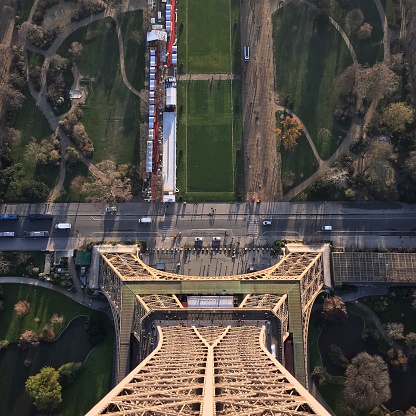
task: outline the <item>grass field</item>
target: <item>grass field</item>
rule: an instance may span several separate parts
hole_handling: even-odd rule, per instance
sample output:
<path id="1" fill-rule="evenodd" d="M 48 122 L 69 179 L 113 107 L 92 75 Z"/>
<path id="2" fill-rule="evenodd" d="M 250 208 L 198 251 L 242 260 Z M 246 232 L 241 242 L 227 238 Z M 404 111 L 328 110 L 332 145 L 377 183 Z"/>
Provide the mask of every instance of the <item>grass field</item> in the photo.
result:
<path id="1" fill-rule="evenodd" d="M 341 36 L 332 25 L 320 31 L 315 31 L 313 25 L 313 15 L 309 6 L 305 4 L 296 4 L 290 3 L 281 9 L 273 15 L 273 33 L 276 68 L 276 80 L 277 88 L 282 105 L 286 100 L 293 105 L 293 110 L 299 116 L 311 135 L 322 158 L 326 159 L 332 154 L 338 145 L 339 136 L 344 137 L 347 131 L 334 121 L 333 113 L 337 99 L 337 93 L 334 88 L 334 81 L 352 62 L 349 52 Z M 318 132 L 324 128 L 331 132 L 330 139 L 318 139 Z"/>
<path id="2" fill-rule="evenodd" d="M 280 150 L 280 145 L 277 150 L 281 152 L 282 168 L 282 177 L 291 173 L 294 173 L 294 180 L 293 185 L 284 189 L 285 192 L 296 186 L 314 173 L 317 169 L 317 161 L 305 136 L 302 134 L 299 138 L 297 147 L 292 151 Z"/>
<path id="3" fill-rule="evenodd" d="M 95 163 L 107 159 L 113 159 L 117 164 L 130 163 L 136 164 L 139 154 L 138 139 L 140 120 L 140 99 L 129 91 L 123 83 L 119 67 L 119 50 L 114 20 L 107 18 L 100 21 L 94 22 L 70 35 L 61 46 L 57 52 L 66 57 L 70 45 L 74 40 L 82 43 L 84 48 L 78 63 L 78 68 L 84 77 L 94 78 L 93 87 L 93 96 L 90 102 L 90 108 L 84 109 L 82 121 L 94 145 L 95 150 L 93 159 Z M 140 72 L 136 66 L 136 72 Z M 134 77 L 133 73 L 128 75 Z"/>
<path id="4" fill-rule="evenodd" d="M 241 107 L 240 103 L 241 83 L 234 81 L 232 87 L 228 81 L 181 81 L 178 86 L 178 102 L 182 103 L 178 112 L 178 139 L 177 143 L 178 159 L 178 186 L 180 190 L 180 195 L 188 200 L 228 200 L 236 198 L 236 177 L 242 172 L 237 172 L 236 167 L 237 154 L 241 146 Z"/>
<path id="5" fill-rule="evenodd" d="M 24 172 L 27 178 L 34 178 L 36 169 L 35 166 L 28 164 L 24 158 L 25 147 L 33 137 L 37 142 L 53 133 L 46 119 L 36 105 L 35 101 L 29 92 L 26 93 L 26 98 L 21 109 L 20 109 L 14 114 L 12 122 L 13 127 L 21 131 L 23 133 L 20 141 L 12 145 L 11 153 L 12 157 L 15 162 L 22 163 Z"/>
<path id="6" fill-rule="evenodd" d="M 179 68 L 182 73 L 232 73 L 234 52 L 239 41 L 234 43 L 232 39 L 236 39 L 239 30 L 238 9 L 238 1 L 222 0 L 216 0 L 214 8 L 212 2 L 202 2 L 198 0 L 184 0 L 178 2 L 178 55 Z M 231 23 L 231 16 L 234 22 Z"/>
<path id="7" fill-rule="evenodd" d="M 94 312 L 90 309 L 78 304 L 65 296 L 44 288 L 26 285 L 3 284 L 3 297 L 6 303 L 4 310 L 0 313 L 0 339 L 7 339 L 15 343 L 26 329 L 39 333 L 43 327 L 47 323 L 54 313 L 64 316 L 65 324 L 60 330 L 56 328 L 56 335 L 58 335 L 68 322 L 73 318 L 80 315 L 89 315 Z M 112 362 L 114 331 L 111 321 L 103 315 L 106 328 L 106 337 L 104 341 L 96 346 L 87 359 L 82 372 L 73 384 L 63 392 L 63 401 L 59 408 L 52 414 L 56 416 L 82 416 L 100 399 L 108 392 L 111 386 Z M 29 313 L 25 317 L 18 319 L 14 312 L 13 307 L 18 300 L 27 300 L 31 305 Z M 35 322 L 34 318 L 39 318 L 39 323 Z"/>
<path id="8" fill-rule="evenodd" d="M 54 412 L 54 416 L 83 416 L 89 410 L 110 391 L 112 384 L 113 341 L 114 337 L 114 329 L 111 322 L 108 318 L 104 320 L 106 329 L 106 337 L 104 341 L 97 345 L 89 355 L 83 367 L 83 370 L 76 380 L 76 382 L 63 391 L 63 400 L 58 409 Z"/>
<path id="9" fill-rule="evenodd" d="M 341 27 L 346 31 L 345 22 L 345 17 L 347 13 L 354 9 L 360 9 L 364 15 L 364 22 L 370 23 L 373 28 L 371 37 L 364 40 L 360 40 L 353 34 L 349 36 L 357 56 L 359 63 L 373 65 L 378 61 L 383 59 L 383 46 L 382 42 L 383 38 L 383 31 L 380 17 L 374 1 L 360 0 L 349 0 L 344 8 L 340 8 L 339 2 L 333 2 L 334 9 L 333 14 L 334 19 L 341 24 Z"/>
<path id="10" fill-rule="evenodd" d="M 143 27 L 143 10 L 137 10 L 121 14 L 119 20 L 124 46 L 125 68 L 127 78 L 132 86 L 137 90 L 141 90 L 144 88 L 145 46 L 145 41 Z"/>

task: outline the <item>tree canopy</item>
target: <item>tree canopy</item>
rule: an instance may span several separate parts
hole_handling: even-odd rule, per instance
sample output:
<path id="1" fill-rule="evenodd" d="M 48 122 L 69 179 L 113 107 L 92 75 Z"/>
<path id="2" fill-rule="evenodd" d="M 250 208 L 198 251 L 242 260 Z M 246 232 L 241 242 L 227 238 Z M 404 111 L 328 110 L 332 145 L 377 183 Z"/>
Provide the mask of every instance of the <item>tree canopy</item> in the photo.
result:
<path id="1" fill-rule="evenodd" d="M 388 105 L 383 111 L 381 117 L 381 122 L 389 128 L 393 134 L 396 133 L 403 133 L 409 125 L 414 122 L 414 118 L 415 112 L 413 108 L 409 105 L 403 102 L 396 102 Z"/>
<path id="2" fill-rule="evenodd" d="M 362 352 L 352 359 L 346 370 L 346 380 L 344 392 L 344 398 L 347 406 L 355 413 L 363 412 L 367 412 L 376 406 L 385 402 L 391 398 L 390 379 L 387 365 L 383 359 L 377 355 L 372 356 L 366 352 Z"/>
<path id="3" fill-rule="evenodd" d="M 38 374 L 29 377 L 26 382 L 25 385 L 26 390 L 30 397 L 34 398 L 34 403 L 38 410 L 43 411 L 51 411 L 57 407 L 62 401 L 61 390 L 62 388 L 58 380 L 59 376 L 58 371 L 51 367 L 43 367 Z"/>

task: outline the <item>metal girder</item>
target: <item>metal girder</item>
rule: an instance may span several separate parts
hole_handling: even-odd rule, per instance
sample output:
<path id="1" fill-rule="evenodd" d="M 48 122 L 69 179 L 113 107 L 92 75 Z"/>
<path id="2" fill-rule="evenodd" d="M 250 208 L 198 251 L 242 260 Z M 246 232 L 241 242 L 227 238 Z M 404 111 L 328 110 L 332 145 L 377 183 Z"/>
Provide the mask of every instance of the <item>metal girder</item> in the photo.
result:
<path id="1" fill-rule="evenodd" d="M 265 343 L 265 327 L 249 326 L 239 327 L 217 327 L 173 326 L 157 327 L 159 340 L 156 350 L 86 415 L 89 416 L 101 414 L 126 415 L 193 415 L 197 416 L 232 415 L 276 415 L 289 414 L 295 416 L 301 416 L 314 414 L 324 416 L 330 415 L 310 394 L 267 350 Z"/>
<path id="2" fill-rule="evenodd" d="M 174 282 L 192 284 L 192 294 L 198 293 L 199 282 L 211 281 L 211 293 L 215 293 L 215 282 L 218 282 L 218 294 L 224 294 L 224 284 L 233 281 L 239 281 L 243 284 L 249 284 L 255 291 L 258 286 L 261 295 L 255 292 L 246 296 L 237 309 L 251 311 L 258 309 L 267 310 L 279 318 L 280 326 L 277 336 L 277 357 L 283 359 L 283 343 L 290 331 L 293 335 L 295 366 L 295 374 L 304 385 L 308 385 L 307 368 L 307 337 L 310 314 L 314 300 L 323 289 L 323 268 L 322 251 L 310 250 L 289 253 L 276 264 L 264 270 L 233 276 L 186 276 L 157 270 L 146 265 L 136 254 L 115 252 L 101 252 L 101 287 L 111 303 L 116 329 L 117 356 L 119 357 L 118 374 L 119 380 L 128 361 L 128 340 L 132 331 L 142 347 L 140 359 L 147 363 L 147 355 L 151 340 L 148 333 L 143 332 L 143 322 L 152 311 L 171 310 L 185 310 L 175 294 L 166 295 L 166 284 L 180 288 Z M 194 398 L 190 401 L 183 399 L 181 395 L 185 390 L 187 398 L 193 395 L 192 389 L 201 389 L 201 385 L 195 385 L 195 375 L 187 374 L 183 375 L 176 374 L 176 379 L 181 382 L 173 388 L 182 393 L 173 396 L 159 414 L 158 405 L 149 412 L 130 412 L 127 407 L 115 414 L 144 414 L 149 415 L 164 414 L 198 414 L 203 415 L 202 410 L 198 413 L 192 413 L 194 408 L 199 406 Z M 259 413 L 249 406 L 256 400 L 247 393 L 247 403 L 241 398 L 238 403 L 234 402 L 228 404 L 224 402 L 215 408 L 217 413 L 206 413 L 207 415 L 216 414 L 275 414 L 273 408 L 266 410 L 268 404 L 262 405 L 258 402 Z M 165 357 L 160 360 L 161 365 L 167 365 L 176 372 L 184 363 L 179 353 L 175 360 L 167 361 Z M 131 315 L 131 301 L 134 297 L 135 309 L 130 326 L 126 314 L 119 309 L 126 308 Z M 238 396 L 233 385 L 217 384 L 222 391 L 230 390 L 230 397 Z M 204 331 L 205 341 L 212 342 L 224 328 L 220 328 L 210 336 Z M 191 363 L 193 367 L 198 368 L 199 360 L 193 361 L 188 348 L 184 361 Z M 141 292 L 143 285 L 153 285 L 156 293 L 149 295 L 149 291 Z M 239 346 L 242 342 L 235 339 L 234 350 L 245 357 Z M 234 380 L 234 373 L 224 373 L 224 380 Z M 243 378 L 239 368 L 238 384 L 244 385 Z M 273 396 L 265 395 L 264 403 L 274 400 Z M 214 354 L 207 345 L 204 355 Z M 183 344 L 177 340 L 169 348 Z M 303 403 L 296 411 L 305 412 Z M 164 295 L 157 293 L 159 285 L 163 290 Z M 159 370 L 152 368 L 152 373 L 159 374 Z M 187 293 L 182 285 L 181 294 Z M 270 294 L 263 290 L 270 287 Z M 130 395 L 131 390 L 125 390 L 126 394 Z M 160 362 L 155 357 L 153 363 Z M 290 414 L 309 414 L 311 413 L 294 413 Z M 245 376 L 250 378 L 250 372 Z M 228 340 L 232 338 L 228 333 Z M 267 389 L 265 383 L 262 388 Z M 201 338 L 199 331 L 197 337 Z"/>
<path id="3" fill-rule="evenodd" d="M 136 282 L 152 280 L 161 281 L 184 281 L 188 280 L 192 281 L 203 280 L 299 280 L 306 268 L 323 253 L 311 252 L 290 253 L 284 257 L 276 264 L 266 269 L 259 271 L 237 275 L 217 276 L 195 276 L 183 275 L 157 270 L 147 265 L 138 257 L 131 253 L 124 253 L 102 252 L 101 255 L 104 262 L 125 282 L 132 281 Z"/>

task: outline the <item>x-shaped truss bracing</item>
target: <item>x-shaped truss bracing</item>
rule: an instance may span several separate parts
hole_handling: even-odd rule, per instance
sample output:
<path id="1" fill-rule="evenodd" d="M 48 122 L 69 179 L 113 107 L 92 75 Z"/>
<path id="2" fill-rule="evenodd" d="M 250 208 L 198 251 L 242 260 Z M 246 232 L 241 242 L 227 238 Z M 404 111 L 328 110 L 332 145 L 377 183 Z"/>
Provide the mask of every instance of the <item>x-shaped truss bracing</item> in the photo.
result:
<path id="1" fill-rule="evenodd" d="M 325 416 L 330 415 L 267 350 L 265 343 L 265 327 L 250 326 L 236 327 L 224 327 L 212 326 L 206 327 L 158 326 L 159 343 L 155 351 L 86 415 L 90 416 L 100 414 L 123 415 L 167 415 L 192 415 L 196 416 L 231 415 L 287 415 L 298 416 L 315 414 Z"/>

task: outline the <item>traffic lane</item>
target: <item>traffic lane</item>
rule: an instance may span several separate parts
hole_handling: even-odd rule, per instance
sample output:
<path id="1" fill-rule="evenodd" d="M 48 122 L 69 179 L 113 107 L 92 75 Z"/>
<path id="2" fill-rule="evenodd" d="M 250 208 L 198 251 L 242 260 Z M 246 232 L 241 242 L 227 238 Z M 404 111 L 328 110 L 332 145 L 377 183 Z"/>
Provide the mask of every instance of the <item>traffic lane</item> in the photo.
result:
<path id="1" fill-rule="evenodd" d="M 304 217 L 273 219 L 271 226 L 266 226 L 260 225 L 261 229 L 261 233 L 282 233 L 295 232 L 301 235 L 329 234 L 337 232 L 381 232 L 385 233 L 408 232 L 412 232 L 416 233 L 416 229 L 412 225 L 413 222 L 406 218 L 384 218 L 380 217 L 360 218 L 345 218 L 339 217 L 327 216 L 323 218 Z M 322 231 L 322 226 L 332 226 L 332 231 Z"/>

